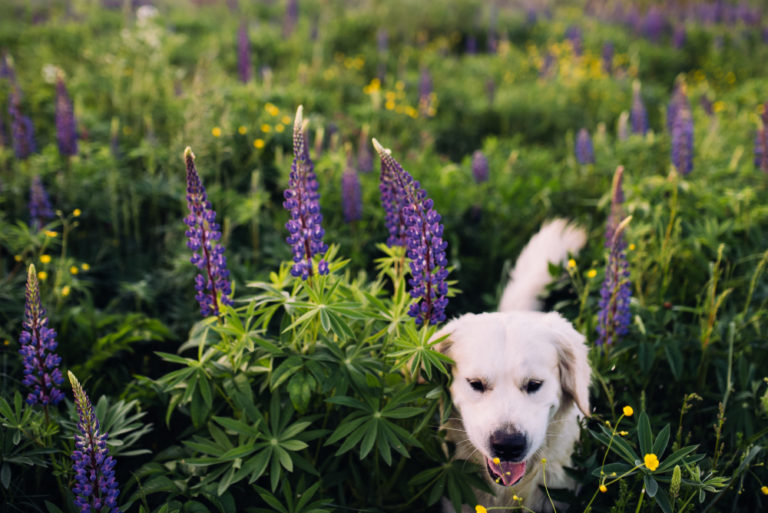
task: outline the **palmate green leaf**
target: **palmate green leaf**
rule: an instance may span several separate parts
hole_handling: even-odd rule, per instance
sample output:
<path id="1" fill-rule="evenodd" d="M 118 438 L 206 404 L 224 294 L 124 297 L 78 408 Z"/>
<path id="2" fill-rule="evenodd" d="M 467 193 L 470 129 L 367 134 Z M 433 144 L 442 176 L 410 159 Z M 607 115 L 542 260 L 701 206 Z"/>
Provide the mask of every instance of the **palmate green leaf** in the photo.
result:
<path id="1" fill-rule="evenodd" d="M 272 373 L 270 380 L 270 389 L 274 391 L 278 387 L 286 380 L 296 372 L 303 367 L 303 361 L 299 356 L 293 355 L 284 360 Z"/>
<path id="2" fill-rule="evenodd" d="M 361 441 L 360 450 L 360 460 L 364 459 L 372 449 L 378 432 L 379 421 L 376 417 L 366 422 L 364 426 L 365 430 L 365 434 Z"/>
<path id="3" fill-rule="evenodd" d="M 670 426 L 668 423 L 658 434 L 655 439 L 653 445 L 652 449 L 652 453 L 657 455 L 658 459 L 661 461 L 664 453 L 667 447 L 670 437 Z"/>
<path id="4" fill-rule="evenodd" d="M 258 425 L 260 421 L 257 420 L 253 425 L 249 425 L 239 420 L 226 417 L 213 416 L 213 420 L 226 429 L 245 436 L 254 437 L 258 437 L 262 434 L 258 429 Z"/>
<path id="5" fill-rule="evenodd" d="M 324 443 L 325 446 L 330 445 L 347 436 L 364 422 L 367 418 L 365 417 L 352 418 L 361 414 L 357 413 L 353 413 L 342 421 L 336 429 Z"/>

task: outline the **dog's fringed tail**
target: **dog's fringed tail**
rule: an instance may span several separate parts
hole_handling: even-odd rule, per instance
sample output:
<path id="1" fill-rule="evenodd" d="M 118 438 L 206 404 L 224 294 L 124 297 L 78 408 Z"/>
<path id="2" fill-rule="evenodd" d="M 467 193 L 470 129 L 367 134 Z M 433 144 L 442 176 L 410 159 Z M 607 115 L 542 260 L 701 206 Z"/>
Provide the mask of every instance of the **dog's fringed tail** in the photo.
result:
<path id="1" fill-rule="evenodd" d="M 558 264 L 565 263 L 569 253 L 576 255 L 586 242 L 586 232 L 582 227 L 575 225 L 564 219 L 555 219 L 544 224 L 537 234 L 532 237 L 519 256 L 513 269 L 510 274 L 510 279 L 504 290 L 499 308 L 500 312 L 520 310 L 539 310 L 541 306 L 540 296 L 552 279 L 549 272 L 549 263 Z"/>

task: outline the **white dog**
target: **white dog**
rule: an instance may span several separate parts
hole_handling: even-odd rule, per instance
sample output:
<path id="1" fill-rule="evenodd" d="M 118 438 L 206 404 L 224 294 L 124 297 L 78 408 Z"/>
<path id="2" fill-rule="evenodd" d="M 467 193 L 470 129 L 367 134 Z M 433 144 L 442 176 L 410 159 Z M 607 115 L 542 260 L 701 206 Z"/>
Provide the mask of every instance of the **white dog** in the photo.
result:
<path id="1" fill-rule="evenodd" d="M 573 446 L 579 435 L 579 410 L 586 416 L 589 412 L 589 386 L 591 374 L 584 338 L 558 313 L 541 313 L 538 297 L 551 279 L 547 264 L 565 262 L 569 253 L 576 253 L 584 244 L 586 236 L 583 230 L 560 219 L 545 224 L 521 252 L 502 297 L 499 313 L 465 314 L 448 323 L 440 333 L 448 335 L 439 348 L 455 361 L 450 391 L 456 414 L 447 425 L 447 438 L 457 444 L 457 457 L 473 461 L 483 466 L 495 495 L 479 493 L 478 502 L 485 506 L 525 506 L 536 511 L 551 511 L 550 499 L 538 488 L 546 483 L 547 488 L 573 488 L 574 482 L 565 474 L 564 467 L 570 465 Z M 444 500 L 444 511 L 454 510 Z M 464 506 L 464 511 L 474 511 L 472 507 Z"/>

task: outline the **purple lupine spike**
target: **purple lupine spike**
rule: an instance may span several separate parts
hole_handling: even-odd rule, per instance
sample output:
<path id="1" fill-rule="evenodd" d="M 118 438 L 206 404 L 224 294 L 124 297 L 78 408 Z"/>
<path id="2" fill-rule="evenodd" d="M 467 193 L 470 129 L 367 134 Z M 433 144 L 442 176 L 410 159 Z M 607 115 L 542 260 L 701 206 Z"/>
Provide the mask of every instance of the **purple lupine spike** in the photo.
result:
<path id="1" fill-rule="evenodd" d="M 419 83 L 419 112 L 424 116 L 430 115 L 432 104 L 433 83 L 431 75 L 428 69 L 423 68 L 421 72 Z"/>
<path id="2" fill-rule="evenodd" d="M 686 104 L 676 113 L 672 130 L 671 155 L 673 163 L 678 173 L 685 175 L 689 174 L 693 169 L 694 135 L 693 121 L 690 109 Z"/>
<path id="3" fill-rule="evenodd" d="M 605 247 L 610 248 L 618 224 L 625 218 L 623 206 L 624 201 L 623 184 L 623 180 L 624 166 L 619 165 L 617 168 L 612 179 L 611 200 L 610 210 L 606 221 L 605 242 Z M 620 244 L 623 247 L 619 248 L 623 250 L 625 245 L 622 237 Z"/>
<path id="4" fill-rule="evenodd" d="M 465 50 L 467 54 L 473 55 L 477 53 L 477 38 L 473 35 L 468 35 L 466 39 L 465 46 Z"/>
<path id="5" fill-rule="evenodd" d="M 630 112 L 630 123 L 632 133 L 635 133 L 645 135 L 648 130 L 648 118 L 646 109 L 644 105 L 640 91 L 640 85 L 638 81 L 633 84 L 633 95 L 632 104 Z"/>
<path id="6" fill-rule="evenodd" d="M 292 34 L 298 19 L 299 12 L 298 7 L 298 0 L 287 0 L 286 5 L 286 9 L 284 18 L 283 31 L 283 36 L 287 38 Z"/>
<path id="7" fill-rule="evenodd" d="M 755 167 L 761 170 L 765 173 L 768 173 L 768 101 L 763 106 L 763 112 L 761 116 L 762 123 L 760 128 L 757 130 L 755 138 L 755 147 L 754 151 L 755 155 Z"/>
<path id="8" fill-rule="evenodd" d="M 405 239 L 412 277 L 409 281 L 410 296 L 419 300 L 409 308 L 409 315 L 414 317 L 417 325 L 430 324 L 438 324 L 446 319 L 445 310 L 448 300 L 446 296 L 448 291 L 446 280 L 448 275 L 446 253 L 447 243 L 443 238 L 443 226 L 440 222 L 442 217 L 433 209 L 433 202 L 420 186 L 419 182 L 414 180 L 391 155 L 390 151 L 383 148 L 377 140 L 373 139 L 374 146 L 381 158 L 382 176 L 388 175 L 393 189 L 397 190 L 402 199 L 400 213 L 405 226 Z"/>
<path id="9" fill-rule="evenodd" d="M 588 164 L 594 164 L 595 162 L 594 147 L 589 132 L 583 127 L 578 133 L 575 148 L 576 157 L 579 163 L 583 165 Z"/>
<path id="10" fill-rule="evenodd" d="M 289 176 L 289 187 L 285 190 L 283 206 L 290 212 L 291 219 L 285 224 L 290 235 L 285 239 L 292 246 L 293 258 L 292 276 L 306 280 L 314 274 L 312 259 L 314 255 L 323 254 L 327 251 L 328 247 L 323 241 L 322 215 L 320 211 L 318 185 L 313 163 L 310 158 L 302 112 L 302 106 L 298 106 L 293 131 L 293 145 L 294 157 Z M 329 270 L 327 262 L 323 258 L 318 262 L 317 271 L 320 275 L 328 274 Z"/>
<path id="11" fill-rule="evenodd" d="M 663 15 L 659 9 L 653 6 L 647 13 L 643 21 L 642 27 L 643 33 L 651 42 L 658 42 L 666 27 L 666 21 Z"/>
<path id="12" fill-rule="evenodd" d="M 30 189 L 29 212 L 30 210 L 30 226 L 36 231 L 42 228 L 48 221 L 54 217 L 54 212 L 51 206 L 50 200 L 39 175 L 35 175 L 31 182 Z"/>
<path id="13" fill-rule="evenodd" d="M 251 79 L 252 75 L 252 68 L 249 37 L 247 24 L 244 20 L 239 26 L 238 35 L 238 70 L 240 81 L 247 84 Z"/>
<path id="14" fill-rule="evenodd" d="M 357 169 L 363 173 L 370 173 L 373 169 L 373 157 L 368 144 L 368 131 L 366 126 L 361 131 L 358 147 L 357 158 Z"/>
<path id="15" fill-rule="evenodd" d="M 379 187 L 381 195 L 381 200 L 385 213 L 385 221 L 389 234 L 386 244 L 390 247 L 399 246 L 406 246 L 406 227 L 403 211 L 407 203 L 404 191 L 399 185 L 398 180 L 392 167 L 385 164 L 382 158 L 380 181 Z"/>
<path id="16" fill-rule="evenodd" d="M 473 175 L 476 183 L 481 183 L 487 181 L 489 178 L 489 165 L 488 160 L 484 153 L 480 150 L 476 150 L 473 154 L 471 166 Z"/>
<path id="17" fill-rule="evenodd" d="M 602 48 L 602 63 L 603 69 L 607 75 L 611 75 L 613 70 L 613 62 L 615 50 L 614 49 L 614 44 L 609 41 L 605 42 Z"/>
<path id="18" fill-rule="evenodd" d="M 23 115 L 21 108 L 21 92 L 17 86 L 13 86 L 9 98 L 9 112 L 11 120 L 11 125 L 14 149 L 16 157 L 20 160 L 26 160 L 32 153 L 36 152 L 36 144 L 34 134 L 34 126 L 30 118 Z"/>
<path id="19" fill-rule="evenodd" d="M 341 181 L 342 201 L 343 212 L 344 218 L 347 223 L 351 223 L 362 218 L 362 200 L 360 180 L 351 155 L 350 153 L 347 160 L 346 168 L 342 175 Z"/>
<path id="20" fill-rule="evenodd" d="M 107 445 L 108 434 L 101 431 L 100 422 L 95 414 L 91 401 L 73 373 L 69 370 L 68 377 L 73 389 L 73 393 L 78 416 L 78 431 L 75 435 L 75 448 L 71 456 L 75 478 L 75 483 L 72 490 L 75 497 L 73 503 L 84 513 L 98 513 L 105 511 L 112 513 L 120 513 L 117 501 L 120 491 L 114 472 L 116 461 L 109 453 Z"/>
<path id="21" fill-rule="evenodd" d="M 555 58 L 553 54 L 548 51 L 545 56 L 542 62 L 541 67 L 539 71 L 539 77 L 544 78 L 549 76 L 554 67 L 555 63 Z"/>
<path id="22" fill-rule="evenodd" d="M 690 111 L 690 105 L 687 96 L 685 82 L 679 81 L 675 86 L 667 108 L 667 128 L 671 135 L 678 112 L 684 109 Z"/>
<path id="23" fill-rule="evenodd" d="M 15 73 L 13 67 L 9 61 L 8 55 L 4 50 L 0 56 L 0 79 L 6 79 L 13 85 L 17 84 L 16 83 Z"/>
<path id="24" fill-rule="evenodd" d="M 568 27 L 565 33 L 566 40 L 570 41 L 574 56 L 580 56 L 582 53 L 582 32 L 580 27 L 576 25 L 572 25 Z"/>
<path id="25" fill-rule="evenodd" d="M 185 234 L 188 238 L 187 247 L 194 252 L 190 260 L 200 271 L 195 280 L 196 299 L 199 303 L 201 316 L 220 315 L 219 303 L 230 306 L 234 304 L 231 298 L 231 284 L 224 254 L 225 247 L 220 243 L 221 233 L 219 224 L 215 222 L 216 214 L 207 198 L 207 194 L 194 164 L 195 157 L 190 147 L 186 147 L 184 154 L 186 169 L 186 197 L 190 214 L 183 220 L 188 227 Z"/>
<path id="26" fill-rule="evenodd" d="M 77 155 L 78 151 L 77 128 L 74 114 L 73 105 L 62 76 L 57 76 L 56 89 L 56 111 L 55 116 L 56 122 L 57 140 L 59 151 L 62 156 L 72 156 Z"/>
<path id="27" fill-rule="evenodd" d="M 684 24 L 678 24 L 675 28 L 673 35 L 673 47 L 677 49 L 681 49 L 685 45 L 686 39 L 686 30 Z"/>
<path id="28" fill-rule="evenodd" d="M 59 368 L 61 358 L 54 352 L 57 347 L 56 332 L 48 326 L 48 320 L 46 312 L 41 303 L 38 278 L 34 265 L 30 265 L 28 271 L 25 296 L 25 318 L 23 322 L 23 328 L 19 341 L 21 346 L 19 352 L 23 356 L 24 376 L 22 383 L 32 389 L 27 397 L 26 402 L 31 405 L 39 403 L 46 407 L 50 404 L 56 405 L 64 398 L 63 394 L 59 388 L 63 383 L 63 377 Z"/>
<path id="29" fill-rule="evenodd" d="M 611 240 L 606 266 L 605 278 L 601 288 L 600 295 L 597 330 L 598 337 L 595 343 L 599 346 L 618 343 L 621 337 L 628 333 L 631 320 L 630 306 L 631 290 L 631 283 L 629 279 L 629 270 L 624 247 L 623 231 L 631 219 L 630 215 L 616 227 Z"/>

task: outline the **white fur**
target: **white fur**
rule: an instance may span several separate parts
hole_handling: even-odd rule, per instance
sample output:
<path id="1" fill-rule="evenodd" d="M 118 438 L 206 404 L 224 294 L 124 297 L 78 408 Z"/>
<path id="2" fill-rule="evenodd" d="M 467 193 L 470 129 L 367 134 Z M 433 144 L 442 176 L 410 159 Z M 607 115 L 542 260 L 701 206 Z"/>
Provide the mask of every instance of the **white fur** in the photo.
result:
<path id="1" fill-rule="evenodd" d="M 485 506 L 512 506 L 514 495 L 522 498 L 525 506 L 535 511 L 552 511 L 549 499 L 538 488 L 545 483 L 542 469 L 546 469 L 547 488 L 566 488 L 575 486 L 563 469 L 570 465 L 573 446 L 579 435 L 579 410 L 588 415 L 590 371 L 584 339 L 559 313 L 544 313 L 531 310 L 539 305 L 538 296 L 549 281 L 548 262 L 558 263 L 579 250 L 585 241 L 584 231 L 560 219 L 547 224 L 532 238 L 519 257 L 501 303 L 500 312 L 464 315 L 448 323 L 440 333 L 449 335 L 440 348 L 455 361 L 450 391 L 455 409 L 453 419 L 447 424 L 447 438 L 457 444 L 457 457 L 474 461 L 480 465 L 496 496 L 478 493 L 479 503 Z M 507 487 L 497 484 L 485 469 L 487 460 L 494 457 L 490 442 L 491 434 L 499 430 L 525 434 L 528 444 L 520 460 L 526 462 L 526 473 L 517 483 Z M 526 385 L 530 380 L 541 381 L 541 387 L 534 392 L 526 392 Z M 473 390 L 470 381 L 481 380 L 487 386 L 484 391 Z M 453 510 L 444 500 L 444 511 Z M 473 511 L 473 505 L 464 507 L 464 511 Z"/>

